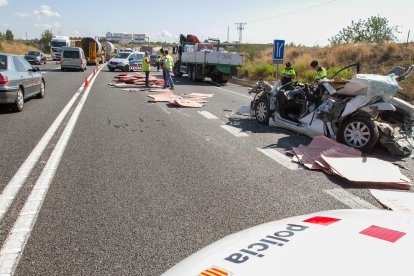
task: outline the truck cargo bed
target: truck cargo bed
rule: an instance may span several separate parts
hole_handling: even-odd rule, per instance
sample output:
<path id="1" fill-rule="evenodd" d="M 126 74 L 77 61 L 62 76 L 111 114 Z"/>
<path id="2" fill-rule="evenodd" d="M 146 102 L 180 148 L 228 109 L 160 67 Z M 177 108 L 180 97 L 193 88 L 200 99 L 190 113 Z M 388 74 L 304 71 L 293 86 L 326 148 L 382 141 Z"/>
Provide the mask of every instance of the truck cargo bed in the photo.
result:
<path id="1" fill-rule="evenodd" d="M 197 52 L 182 52 L 181 62 L 184 63 L 210 64 L 230 65 L 235 66 L 241 66 L 243 61 L 243 56 L 237 53 L 214 52 L 201 51 Z"/>

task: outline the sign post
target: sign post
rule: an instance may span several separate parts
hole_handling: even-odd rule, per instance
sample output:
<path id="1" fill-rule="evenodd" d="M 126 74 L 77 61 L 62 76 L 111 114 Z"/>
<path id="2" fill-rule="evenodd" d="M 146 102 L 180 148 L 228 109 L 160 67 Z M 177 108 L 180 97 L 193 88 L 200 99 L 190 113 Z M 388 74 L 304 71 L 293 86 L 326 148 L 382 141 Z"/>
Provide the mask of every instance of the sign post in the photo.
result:
<path id="1" fill-rule="evenodd" d="M 285 40 L 274 40 L 273 51 L 273 64 L 277 64 L 276 73 L 276 79 L 277 81 L 279 77 L 278 74 L 279 68 L 279 64 L 283 64 L 284 52 Z"/>

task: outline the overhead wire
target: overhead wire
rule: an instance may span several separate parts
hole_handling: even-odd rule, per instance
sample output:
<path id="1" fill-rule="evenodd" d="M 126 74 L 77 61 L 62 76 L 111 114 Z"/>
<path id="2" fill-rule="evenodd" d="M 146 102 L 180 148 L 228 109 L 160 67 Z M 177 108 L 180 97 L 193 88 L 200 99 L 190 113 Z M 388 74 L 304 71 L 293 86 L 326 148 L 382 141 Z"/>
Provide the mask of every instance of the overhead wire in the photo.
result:
<path id="1" fill-rule="evenodd" d="M 247 21 L 245 22 L 248 23 L 252 23 L 265 20 L 271 19 L 276 17 L 288 15 L 294 13 L 311 9 L 324 6 L 328 6 L 336 2 L 342 1 L 346 1 L 344 0 L 333 0 L 329 1 L 314 5 L 306 7 L 299 9 L 281 13 L 271 16 L 263 18 Z"/>

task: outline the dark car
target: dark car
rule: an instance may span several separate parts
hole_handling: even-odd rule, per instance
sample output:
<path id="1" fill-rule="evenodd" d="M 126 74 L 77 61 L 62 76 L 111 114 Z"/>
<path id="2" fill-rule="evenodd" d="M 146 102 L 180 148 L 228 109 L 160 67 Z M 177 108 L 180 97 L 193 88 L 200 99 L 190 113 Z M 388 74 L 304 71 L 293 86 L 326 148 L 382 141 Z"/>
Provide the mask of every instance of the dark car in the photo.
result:
<path id="1" fill-rule="evenodd" d="M 33 68 L 25 59 L 16 55 L 6 54 L 0 53 L 0 104 L 12 104 L 16 111 L 22 111 L 23 109 L 25 99 L 35 96 L 42 99 L 45 95 L 45 82 L 42 76 L 38 71 L 41 70 L 37 67 Z"/>
<path id="2" fill-rule="evenodd" d="M 47 60 L 46 56 L 43 52 L 39 51 L 30 51 L 25 55 L 25 59 L 30 63 L 36 64 L 40 64 L 39 65 L 43 63 L 46 64 Z"/>

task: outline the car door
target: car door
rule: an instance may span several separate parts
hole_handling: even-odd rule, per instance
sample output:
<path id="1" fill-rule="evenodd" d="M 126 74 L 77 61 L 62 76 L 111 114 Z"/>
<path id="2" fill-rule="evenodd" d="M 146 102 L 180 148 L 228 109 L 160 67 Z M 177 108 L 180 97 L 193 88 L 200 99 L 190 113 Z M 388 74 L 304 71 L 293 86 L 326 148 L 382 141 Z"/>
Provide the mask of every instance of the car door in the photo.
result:
<path id="1" fill-rule="evenodd" d="M 129 62 L 130 69 L 131 68 L 135 66 L 135 62 L 136 56 L 135 54 L 130 54 L 128 58 Z"/>
<path id="2" fill-rule="evenodd" d="M 29 97 L 32 93 L 32 85 L 30 81 L 30 77 L 28 72 L 18 56 L 13 56 L 12 58 L 17 75 L 17 86 L 22 85 L 24 90 L 24 98 L 25 98 Z"/>
<path id="3" fill-rule="evenodd" d="M 30 91 L 31 89 L 31 94 L 36 94 L 40 92 L 42 77 L 42 76 L 38 71 L 34 71 L 32 65 L 22 58 L 20 58 L 28 73 L 30 81 L 31 86 Z"/>

